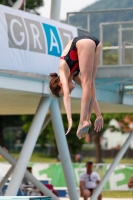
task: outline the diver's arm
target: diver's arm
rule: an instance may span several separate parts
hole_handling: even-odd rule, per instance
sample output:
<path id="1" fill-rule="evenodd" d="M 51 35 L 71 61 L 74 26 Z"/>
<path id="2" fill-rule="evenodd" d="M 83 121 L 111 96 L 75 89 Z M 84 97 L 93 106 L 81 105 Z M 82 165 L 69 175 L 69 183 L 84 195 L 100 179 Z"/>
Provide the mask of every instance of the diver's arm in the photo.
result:
<path id="1" fill-rule="evenodd" d="M 101 112 L 97 99 L 95 98 L 93 106 L 94 111 L 97 117 L 100 116 L 101 116 Z"/>
<path id="2" fill-rule="evenodd" d="M 96 119 L 94 123 L 94 130 L 97 132 L 101 131 L 101 129 L 102 129 L 104 125 L 104 121 L 102 116 L 101 113 L 99 105 L 97 100 L 96 97 L 94 103 L 93 108 L 96 115 Z"/>
<path id="3" fill-rule="evenodd" d="M 68 124 L 68 130 L 66 134 L 68 134 L 70 131 L 72 127 L 72 121 L 71 106 L 71 100 L 70 93 L 68 85 L 68 80 L 64 72 L 60 71 L 60 80 L 62 85 L 63 93 L 64 93 L 63 98 L 64 105 L 67 116 L 69 126 Z"/>

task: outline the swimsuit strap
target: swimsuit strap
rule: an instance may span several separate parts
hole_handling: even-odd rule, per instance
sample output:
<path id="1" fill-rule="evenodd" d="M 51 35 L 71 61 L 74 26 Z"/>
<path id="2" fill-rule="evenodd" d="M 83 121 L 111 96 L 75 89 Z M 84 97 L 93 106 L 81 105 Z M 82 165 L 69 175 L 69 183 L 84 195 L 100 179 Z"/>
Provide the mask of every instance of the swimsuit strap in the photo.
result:
<path id="1" fill-rule="evenodd" d="M 59 58 L 64 60 L 64 57 L 66 56 L 62 56 Z"/>

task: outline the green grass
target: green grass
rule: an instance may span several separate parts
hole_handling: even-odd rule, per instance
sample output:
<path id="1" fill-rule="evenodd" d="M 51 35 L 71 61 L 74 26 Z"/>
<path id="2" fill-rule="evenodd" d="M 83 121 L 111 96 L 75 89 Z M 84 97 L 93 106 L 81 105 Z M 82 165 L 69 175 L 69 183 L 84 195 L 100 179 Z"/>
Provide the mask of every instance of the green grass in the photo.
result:
<path id="1" fill-rule="evenodd" d="M 123 164 L 133 164 L 133 158 L 122 158 L 120 162 L 118 163 Z M 108 164 L 108 163 L 112 163 L 114 160 L 114 158 L 109 158 L 111 159 L 102 159 L 103 161 L 103 163 Z M 86 162 L 88 160 L 92 160 L 95 164 L 95 159 L 90 157 L 91 158 L 84 158 L 83 162 Z"/>
<path id="2" fill-rule="evenodd" d="M 118 163 L 123 164 L 133 164 L 133 158 L 124 158 Z M 104 163 L 112 163 L 114 160 L 115 159 L 103 159 Z"/>
<path id="3" fill-rule="evenodd" d="M 49 163 L 53 163 L 57 162 L 57 158 L 48 156 L 43 153 L 39 152 L 41 153 L 37 152 L 34 152 L 31 157 L 30 160 L 30 162 L 40 162 Z M 10 153 L 16 160 L 18 158 L 19 154 L 19 153 L 14 152 L 10 152 Z M 1 157 L 0 160 L 0 162 L 6 162 L 6 160 L 5 159 Z"/>
<path id="4" fill-rule="evenodd" d="M 50 163 L 55 163 L 57 162 L 57 158 L 56 157 L 52 157 L 48 156 L 41 152 L 33 152 L 33 153 L 30 159 L 30 162 L 42 162 L 47 163 L 45 162 Z M 128 158 L 130 159 L 124 158 L 120 161 L 120 164 L 133 164 L 133 158 Z M 110 159 L 103 159 L 103 161 L 105 164 L 110 163 L 112 163 L 114 160 L 114 158 Z M 95 159 L 90 157 L 89 159 L 89 157 L 85 157 L 82 162 L 84 163 L 89 160 L 92 160 L 95 164 Z M 19 154 L 18 152 L 9 152 L 15 159 L 18 158 Z M 6 162 L 6 160 L 4 158 L 0 157 L 0 162 Z"/>
<path id="5" fill-rule="evenodd" d="M 122 198 L 122 199 L 126 198 L 130 198 L 130 200 L 131 200 L 131 197 L 133 200 L 133 191 L 103 191 L 102 194 L 103 197 L 106 198 Z"/>

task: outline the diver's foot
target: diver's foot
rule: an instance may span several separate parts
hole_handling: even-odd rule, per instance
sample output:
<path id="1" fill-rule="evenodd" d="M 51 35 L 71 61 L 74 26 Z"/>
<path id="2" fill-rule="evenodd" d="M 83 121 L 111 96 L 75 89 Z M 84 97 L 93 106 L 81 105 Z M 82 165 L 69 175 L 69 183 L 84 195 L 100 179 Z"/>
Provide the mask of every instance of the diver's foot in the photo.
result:
<path id="1" fill-rule="evenodd" d="M 89 129 L 91 125 L 91 122 L 84 121 L 83 123 L 79 124 L 78 129 L 76 134 L 79 139 L 83 138 L 84 137 L 85 137 L 88 132 Z"/>

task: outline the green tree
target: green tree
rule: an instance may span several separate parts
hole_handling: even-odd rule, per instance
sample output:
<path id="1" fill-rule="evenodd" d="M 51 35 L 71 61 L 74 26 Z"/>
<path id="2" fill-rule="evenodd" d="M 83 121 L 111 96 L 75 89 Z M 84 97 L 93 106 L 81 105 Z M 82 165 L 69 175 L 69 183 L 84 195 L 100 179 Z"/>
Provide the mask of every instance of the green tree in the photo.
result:
<path id="1" fill-rule="evenodd" d="M 103 114 L 104 124 L 104 128 L 99 132 L 98 133 L 94 131 L 94 128 L 95 114 L 92 114 L 91 119 L 92 125 L 89 131 L 90 138 L 90 142 L 95 144 L 95 162 L 98 163 L 102 162 L 101 148 L 100 143 L 101 137 L 106 129 L 109 128 L 109 122 L 111 119 L 115 119 L 120 123 L 121 127 L 121 131 L 125 132 L 127 132 L 127 127 L 129 132 L 130 130 L 128 127 L 129 125 L 129 123 L 127 123 L 127 116 L 128 118 L 128 119 L 132 120 L 132 114 L 122 113 L 105 113 Z M 73 157 L 75 154 L 80 153 L 81 153 L 82 149 L 82 145 L 86 142 L 85 141 L 84 139 L 79 140 L 76 135 L 77 128 L 79 123 L 79 119 L 80 115 L 78 114 L 74 114 L 72 115 L 73 121 L 73 126 L 70 133 L 66 136 L 67 141 L 71 156 Z M 45 144 L 48 143 L 56 146 L 56 142 L 54 134 L 54 132 L 51 121 L 50 121 L 42 133 L 40 133 L 37 143 L 38 141 L 41 145 L 42 149 L 45 148 Z M 23 116 L 22 118 L 24 123 L 23 128 L 25 132 L 28 132 L 30 126 L 33 118 L 33 116 Z M 66 114 L 63 114 L 62 117 L 65 130 L 67 130 L 68 123 L 67 120 Z M 113 132 L 114 131 L 116 130 L 115 127 L 111 127 Z M 89 155 L 89 149 L 88 151 L 88 157 Z M 58 153 L 56 152 L 55 152 L 56 154 Z"/>
<path id="2" fill-rule="evenodd" d="M 50 121 L 43 131 L 40 134 L 37 140 L 37 144 L 38 143 L 40 144 L 42 149 L 45 149 L 45 145 L 48 144 L 55 146 L 56 146 L 56 142 L 55 140 L 54 133 L 51 121 Z M 23 115 L 22 118 L 23 124 L 22 128 L 24 131 L 24 132 L 28 133 L 30 127 L 34 116 L 32 115 Z M 54 153 L 57 154 L 57 152 Z"/>
<path id="3" fill-rule="evenodd" d="M 16 116 L 16 115 L 11 116 L 13 115 L 8 116 L 4 115 L 6 116 L 1 115 L 0 118 L 0 146 L 4 147 L 5 145 L 3 133 L 3 129 L 7 127 L 16 126 L 22 126 L 22 123 L 21 116 L 19 115 Z"/>
<path id="4" fill-rule="evenodd" d="M 73 127 L 71 131 L 66 137 L 68 144 L 69 149 L 72 156 L 76 154 L 76 153 L 80 153 L 82 149 L 82 145 L 84 142 L 84 140 L 79 140 L 76 135 L 76 133 L 78 125 L 79 119 L 79 115 L 77 114 L 73 114 Z M 56 146 L 56 142 L 54 132 L 51 121 L 50 121 L 48 125 L 46 127 L 40 134 L 37 142 L 39 142 L 40 143 L 42 148 L 45 148 L 45 144 L 48 143 Z M 30 127 L 33 117 L 28 115 L 26 116 L 22 116 L 23 123 L 23 130 L 28 133 L 28 131 Z M 63 114 L 62 117 L 63 122 L 65 130 L 67 130 L 68 123 L 67 120 L 66 114 Z"/>
<path id="5" fill-rule="evenodd" d="M 71 155 L 74 156 L 76 154 L 81 152 L 83 143 L 84 143 L 84 139 L 79 140 L 77 136 L 76 137 L 77 127 L 78 129 L 80 115 L 78 114 L 74 114 L 72 115 L 73 121 L 73 126 L 70 132 L 66 137 L 68 144 Z M 68 123 L 67 118 L 65 113 L 63 116 L 62 114 L 63 120 L 63 122 L 65 130 L 67 130 L 68 126 Z"/>
<path id="6" fill-rule="evenodd" d="M 25 8 L 27 12 L 31 12 L 32 13 L 40 15 L 39 14 L 37 11 L 37 9 L 44 5 L 44 1 L 42 0 L 26 0 L 26 4 Z M 5 5 L 10 7 L 14 6 L 12 5 L 17 1 L 15 0 L 0 0 L 0 4 Z"/>
<path id="7" fill-rule="evenodd" d="M 108 50 L 103 50 L 103 65 L 118 65 L 118 51 L 116 52 L 110 49 L 106 49 Z M 104 42 L 103 47 L 111 47 L 111 44 L 109 43 L 105 43 Z"/>

